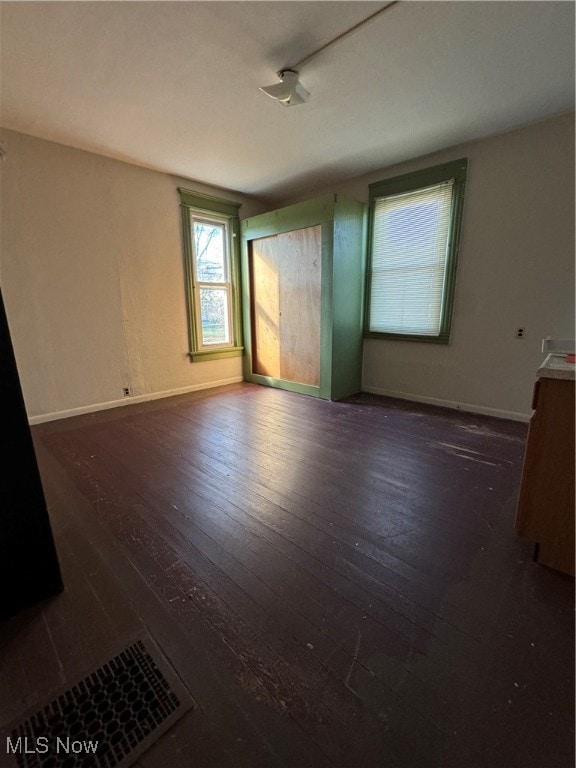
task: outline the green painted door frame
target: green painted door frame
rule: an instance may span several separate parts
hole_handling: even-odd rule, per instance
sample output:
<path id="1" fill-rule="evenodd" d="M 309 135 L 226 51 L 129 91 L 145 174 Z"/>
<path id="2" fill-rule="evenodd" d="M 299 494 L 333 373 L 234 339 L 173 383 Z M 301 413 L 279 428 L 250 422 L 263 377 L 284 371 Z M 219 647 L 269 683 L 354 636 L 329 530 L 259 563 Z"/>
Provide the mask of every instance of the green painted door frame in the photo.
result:
<path id="1" fill-rule="evenodd" d="M 321 197 L 241 221 L 241 261 L 243 322 L 245 333 L 244 378 L 250 381 L 328 399 L 337 399 L 359 391 L 361 382 L 363 301 L 365 266 L 365 206 L 355 201 L 331 195 Z M 250 241 L 312 226 L 321 226 L 321 276 L 320 383 L 318 387 L 266 376 L 253 372 L 252 325 L 252 299 L 250 287 Z"/>

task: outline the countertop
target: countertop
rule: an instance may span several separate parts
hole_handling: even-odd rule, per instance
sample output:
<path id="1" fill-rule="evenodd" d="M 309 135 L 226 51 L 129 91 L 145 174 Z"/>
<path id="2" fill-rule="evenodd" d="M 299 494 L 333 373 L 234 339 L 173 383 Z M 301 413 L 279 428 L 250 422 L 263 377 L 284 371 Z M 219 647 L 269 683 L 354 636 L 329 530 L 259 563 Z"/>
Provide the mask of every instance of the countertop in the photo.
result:
<path id="1" fill-rule="evenodd" d="M 538 370 L 537 373 L 539 377 L 553 378 L 558 379 L 575 380 L 576 364 L 566 362 L 564 354 L 549 354 Z"/>

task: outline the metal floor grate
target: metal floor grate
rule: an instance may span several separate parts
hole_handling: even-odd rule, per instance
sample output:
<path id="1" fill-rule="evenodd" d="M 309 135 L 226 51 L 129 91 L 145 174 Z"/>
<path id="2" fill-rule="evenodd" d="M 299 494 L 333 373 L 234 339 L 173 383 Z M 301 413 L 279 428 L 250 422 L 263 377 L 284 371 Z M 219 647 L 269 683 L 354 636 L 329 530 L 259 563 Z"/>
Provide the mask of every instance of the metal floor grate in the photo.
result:
<path id="1" fill-rule="evenodd" d="M 11 729 L 6 750 L 13 755 L 18 768 L 118 768 L 129 765 L 192 706 L 187 692 L 166 663 L 156 662 L 141 639 L 126 648 L 116 656 Z"/>

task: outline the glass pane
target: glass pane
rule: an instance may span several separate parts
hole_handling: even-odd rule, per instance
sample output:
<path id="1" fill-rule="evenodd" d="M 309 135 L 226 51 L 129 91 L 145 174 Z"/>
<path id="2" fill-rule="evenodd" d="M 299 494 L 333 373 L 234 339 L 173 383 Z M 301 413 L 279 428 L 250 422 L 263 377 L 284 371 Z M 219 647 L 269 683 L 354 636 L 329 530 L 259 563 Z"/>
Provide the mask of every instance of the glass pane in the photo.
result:
<path id="1" fill-rule="evenodd" d="M 198 282 L 216 282 L 221 283 L 226 281 L 225 227 L 226 225 L 205 221 L 193 220 L 194 249 L 196 262 L 196 273 Z"/>
<path id="2" fill-rule="evenodd" d="M 224 288 L 218 288 L 200 287 L 200 302 L 202 337 L 202 342 L 204 345 L 211 344 L 230 344 L 230 339 L 228 319 L 228 291 Z"/>

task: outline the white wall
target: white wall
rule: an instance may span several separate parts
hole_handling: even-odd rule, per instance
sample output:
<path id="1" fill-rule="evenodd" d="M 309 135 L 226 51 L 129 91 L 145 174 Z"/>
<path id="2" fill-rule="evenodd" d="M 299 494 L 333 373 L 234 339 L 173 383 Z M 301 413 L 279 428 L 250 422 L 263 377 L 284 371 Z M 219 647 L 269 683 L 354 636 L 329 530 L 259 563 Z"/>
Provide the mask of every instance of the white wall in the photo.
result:
<path id="1" fill-rule="evenodd" d="M 574 114 L 542 122 L 502 135 L 466 144 L 331 186 L 330 190 L 364 201 L 368 200 L 368 183 L 466 156 L 469 164 L 451 341 L 449 345 L 366 339 L 364 345 L 363 388 L 368 391 L 455 406 L 474 411 L 522 419 L 528 417 L 535 373 L 542 360 L 541 341 L 546 336 L 574 339 Z M 526 328 L 524 340 L 514 338 L 518 327 Z"/>
<path id="2" fill-rule="evenodd" d="M 263 210 L 262 204 L 241 196 L 3 129 L 7 155 L 0 167 L 1 222 L 0 241 L 0 279 L 28 414 L 33 422 L 89 410 L 241 378 L 241 358 L 193 363 L 189 362 L 184 275 L 178 185 L 243 203 L 240 216 L 250 216 Z M 123 398 L 122 389 L 130 386 L 134 398 Z"/>

